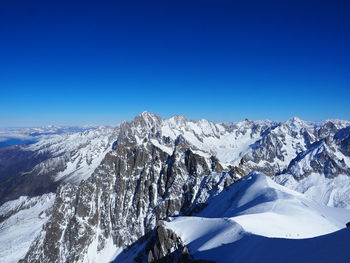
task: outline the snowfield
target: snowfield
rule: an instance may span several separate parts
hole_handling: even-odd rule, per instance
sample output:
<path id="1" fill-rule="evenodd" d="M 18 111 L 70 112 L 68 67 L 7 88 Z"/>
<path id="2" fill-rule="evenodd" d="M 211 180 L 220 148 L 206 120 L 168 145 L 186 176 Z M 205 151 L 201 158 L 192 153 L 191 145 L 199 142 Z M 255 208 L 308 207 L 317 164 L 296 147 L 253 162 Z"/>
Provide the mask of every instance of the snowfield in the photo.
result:
<path id="1" fill-rule="evenodd" d="M 334 178 L 327 178 L 323 175 L 315 173 L 313 173 L 308 176 L 298 181 L 292 175 L 288 174 L 279 175 L 274 177 L 274 180 L 278 183 L 288 188 L 304 194 L 307 197 L 319 203 L 334 207 L 337 207 L 350 209 L 350 177 L 346 175 L 339 175 Z"/>
<path id="2" fill-rule="evenodd" d="M 216 236 L 216 241 L 219 246 L 215 246 L 208 242 L 211 248 L 202 249 L 196 250 L 198 243 L 204 242 L 205 238 L 197 240 L 188 244 L 191 253 L 197 259 L 201 259 L 208 260 L 219 263 L 237 263 L 242 262 L 279 263 L 283 262 L 288 263 L 302 262 L 315 263 L 325 263 L 329 262 L 340 263 L 344 263 L 348 262 L 350 255 L 348 247 L 350 240 L 350 229 L 343 229 L 336 232 L 322 236 L 306 239 L 293 239 L 269 238 L 252 234 L 239 232 L 238 236 L 230 238 L 234 240 L 239 237 L 237 241 L 229 243 L 217 242 L 220 238 Z"/>
<path id="3" fill-rule="evenodd" d="M 12 263 L 16 263 L 25 256 L 32 242 L 39 233 L 42 227 L 47 221 L 49 217 L 47 210 L 52 207 L 55 199 L 55 194 L 46 194 L 42 196 L 30 198 L 22 196 L 18 199 L 4 203 L 0 208 L 0 219 L 5 218 L 0 224 L 0 262 Z"/>
<path id="4" fill-rule="evenodd" d="M 34 144 L 30 145 L 27 149 L 38 152 L 49 152 L 54 156 L 46 162 L 41 163 L 34 168 L 40 171 L 39 173 L 44 173 L 52 167 L 54 167 L 58 164 L 63 163 L 64 169 L 55 175 L 55 181 L 64 180 L 65 182 L 78 183 L 82 180 L 87 179 L 101 162 L 108 151 L 110 151 L 111 143 L 110 138 L 114 133 L 114 129 L 107 127 L 99 127 L 99 128 L 82 132 L 70 134 L 56 135 L 51 136 L 49 139 L 40 141 Z"/>
<path id="5" fill-rule="evenodd" d="M 317 254 L 312 250 L 306 250 L 315 246 L 329 249 L 327 253 L 336 253 L 341 260 L 332 262 L 341 262 L 350 256 L 350 252 L 341 243 L 350 241 L 350 231 L 344 227 L 350 219 L 350 210 L 325 206 L 312 201 L 301 194 L 279 185 L 263 174 L 252 173 L 208 201 L 208 206 L 195 217 L 174 217 L 171 222 L 165 222 L 166 227 L 174 231 L 182 240 L 196 259 L 212 260 L 216 262 L 279 262 L 283 259 L 288 262 L 297 262 L 299 256 L 308 258 L 314 262 L 325 262 L 330 256 L 323 257 L 325 252 L 318 253 L 321 249 L 317 249 Z M 293 245 L 293 250 L 288 246 Z M 285 258 L 285 254 L 291 255 Z"/>

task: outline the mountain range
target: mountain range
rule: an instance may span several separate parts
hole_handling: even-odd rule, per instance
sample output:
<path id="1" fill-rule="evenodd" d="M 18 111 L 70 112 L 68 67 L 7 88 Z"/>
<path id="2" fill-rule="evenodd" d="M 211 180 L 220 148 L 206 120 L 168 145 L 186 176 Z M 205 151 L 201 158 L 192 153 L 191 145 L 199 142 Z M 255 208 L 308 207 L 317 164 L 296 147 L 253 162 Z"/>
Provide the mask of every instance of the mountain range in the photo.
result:
<path id="1" fill-rule="evenodd" d="M 182 115 L 166 119 L 149 112 L 144 112 L 130 121 L 126 121 L 115 127 L 86 127 L 82 130 L 66 129 L 40 135 L 32 142 L 0 148 L 0 262 L 208 262 L 296 262 L 301 255 L 308 262 L 346 262 L 350 255 L 345 245 L 350 239 L 350 233 L 346 226 L 350 219 L 350 122 L 343 120 L 329 120 L 322 122 L 309 122 L 294 118 L 284 122 L 247 120 L 229 123 L 215 123 L 204 119 L 192 122 Z M 315 247 L 319 247 L 319 253 L 315 253 Z"/>

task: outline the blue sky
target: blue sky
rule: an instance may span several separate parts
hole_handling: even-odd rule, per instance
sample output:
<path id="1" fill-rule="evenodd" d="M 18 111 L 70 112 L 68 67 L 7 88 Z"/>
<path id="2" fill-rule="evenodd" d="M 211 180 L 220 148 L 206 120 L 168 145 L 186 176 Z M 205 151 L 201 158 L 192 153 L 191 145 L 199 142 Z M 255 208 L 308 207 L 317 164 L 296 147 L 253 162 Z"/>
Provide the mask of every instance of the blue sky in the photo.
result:
<path id="1" fill-rule="evenodd" d="M 0 93 L 0 126 L 18 126 L 94 124 L 116 124 L 145 110 L 155 112 L 164 117 L 181 114 L 193 119 L 206 118 L 216 121 L 233 121 L 246 118 L 283 120 L 296 116 L 309 120 L 320 120 L 330 118 L 350 119 L 350 1 L 207 1 L 130 1 L 7 1 L 0 6 Z"/>

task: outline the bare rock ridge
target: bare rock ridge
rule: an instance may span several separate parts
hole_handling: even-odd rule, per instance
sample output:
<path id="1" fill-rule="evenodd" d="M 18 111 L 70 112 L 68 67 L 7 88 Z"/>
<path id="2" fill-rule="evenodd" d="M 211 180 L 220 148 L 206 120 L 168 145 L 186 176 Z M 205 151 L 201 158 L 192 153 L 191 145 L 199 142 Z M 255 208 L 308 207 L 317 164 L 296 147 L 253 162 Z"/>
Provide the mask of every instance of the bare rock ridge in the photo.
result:
<path id="1" fill-rule="evenodd" d="M 144 250 L 136 256 L 135 261 L 138 262 L 161 263 L 179 262 L 188 263 L 212 263 L 212 261 L 201 260 L 197 260 L 193 258 L 188 249 L 179 236 L 175 232 L 168 228 L 164 225 L 163 221 L 159 221 L 157 226 L 151 234 L 151 236 L 148 241 Z"/>

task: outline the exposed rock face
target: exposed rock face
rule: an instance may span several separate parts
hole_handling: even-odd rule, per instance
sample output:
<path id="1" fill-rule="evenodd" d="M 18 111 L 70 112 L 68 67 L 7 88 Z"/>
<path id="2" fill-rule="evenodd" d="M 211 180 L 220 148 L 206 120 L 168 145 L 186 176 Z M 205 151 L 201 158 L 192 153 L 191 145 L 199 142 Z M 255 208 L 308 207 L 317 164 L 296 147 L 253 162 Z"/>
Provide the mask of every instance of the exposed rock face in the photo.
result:
<path id="1" fill-rule="evenodd" d="M 40 153 L 33 151 L 24 149 L 20 146 L 13 146 L 6 148 L 0 149 L 0 204 L 10 200 L 12 200 L 24 195 L 29 196 L 37 196 L 47 192 L 54 192 L 56 187 L 50 187 L 52 182 L 46 175 L 42 177 L 38 176 L 31 176 L 29 175 L 25 176 L 20 172 L 25 171 L 30 171 L 37 165 L 53 157 L 47 152 Z"/>
<path id="2" fill-rule="evenodd" d="M 147 262 L 174 262 L 182 260 L 183 261 L 189 257 L 188 250 L 184 245 L 180 238 L 172 231 L 165 228 L 160 220 L 157 227 L 156 227 L 154 236 L 150 242 L 146 250 L 147 256 Z"/>
<path id="3" fill-rule="evenodd" d="M 191 255 L 188 248 L 184 244 L 180 237 L 177 236 L 176 233 L 171 230 L 166 228 L 163 221 L 159 221 L 157 226 L 151 235 L 152 235 L 149 239 L 144 250 L 135 258 L 135 262 L 160 263 L 211 263 L 210 261 L 200 260 L 195 260 Z"/>

